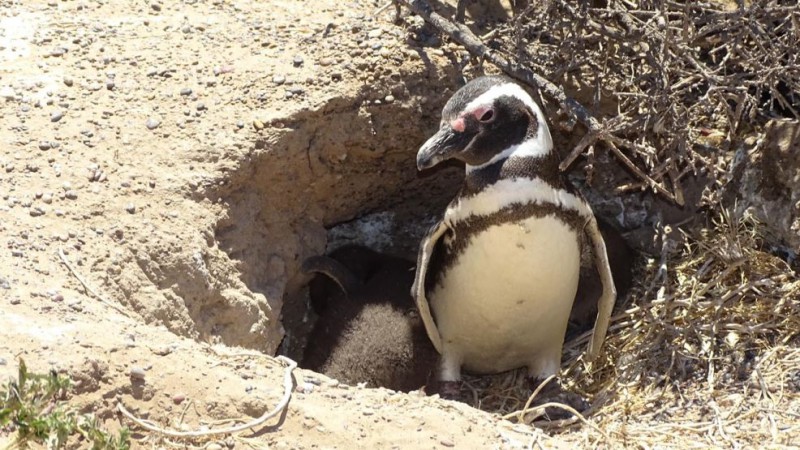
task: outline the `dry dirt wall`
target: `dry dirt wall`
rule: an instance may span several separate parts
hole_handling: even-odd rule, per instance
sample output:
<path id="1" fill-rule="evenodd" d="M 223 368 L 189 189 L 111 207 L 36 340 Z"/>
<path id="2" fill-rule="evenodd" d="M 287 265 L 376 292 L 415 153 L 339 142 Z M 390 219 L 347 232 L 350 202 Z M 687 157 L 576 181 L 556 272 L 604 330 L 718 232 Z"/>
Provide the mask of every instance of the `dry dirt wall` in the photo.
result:
<path id="1" fill-rule="evenodd" d="M 2 145 L 3 231 L 11 251 L 2 256 L 11 297 L 19 299 L 75 287 L 72 278 L 64 277 L 57 251 L 60 247 L 92 284 L 146 322 L 165 325 L 169 330 L 195 339 L 274 351 L 283 334 L 278 322 L 284 283 L 304 257 L 324 251 L 326 227 L 383 205 L 416 197 L 422 207 L 442 200 L 425 185 L 443 183 L 417 178 L 413 156 L 418 145 L 437 123 L 436 114 L 457 82 L 441 51 L 430 52 L 407 43 L 409 31 L 370 16 L 370 10 L 339 8 L 337 2 L 319 2 L 313 14 L 298 22 L 297 15 L 308 15 L 302 4 L 192 2 L 125 4 L 32 2 L 21 5 L 5 2 L 6 47 L 2 80 Z"/>

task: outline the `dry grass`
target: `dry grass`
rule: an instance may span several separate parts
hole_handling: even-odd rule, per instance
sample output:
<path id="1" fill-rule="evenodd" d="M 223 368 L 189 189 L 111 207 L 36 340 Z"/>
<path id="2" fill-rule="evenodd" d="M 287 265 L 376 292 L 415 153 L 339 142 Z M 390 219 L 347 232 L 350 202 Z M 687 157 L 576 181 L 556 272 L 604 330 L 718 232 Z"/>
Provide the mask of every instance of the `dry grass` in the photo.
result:
<path id="1" fill-rule="evenodd" d="M 570 357 L 561 376 L 564 382 L 572 388 L 594 398 L 594 415 L 589 418 L 606 436 L 587 426 L 565 432 L 563 437 L 589 446 L 601 441 L 613 448 L 621 446 L 698 448 L 748 446 L 779 448 L 800 444 L 800 281 L 786 262 L 762 250 L 757 224 L 750 219 L 736 220 L 722 214 L 707 228 L 688 236 L 681 249 L 668 244 L 660 260 L 649 261 L 636 279 L 641 280 L 630 295 L 630 305 L 614 317 L 602 358 L 589 366 L 580 357 L 588 339 L 586 334 L 565 344 Z M 516 418 L 531 394 L 521 372 L 470 380 L 477 406 Z M 521 421 L 530 422 L 535 416 L 524 416 Z"/>

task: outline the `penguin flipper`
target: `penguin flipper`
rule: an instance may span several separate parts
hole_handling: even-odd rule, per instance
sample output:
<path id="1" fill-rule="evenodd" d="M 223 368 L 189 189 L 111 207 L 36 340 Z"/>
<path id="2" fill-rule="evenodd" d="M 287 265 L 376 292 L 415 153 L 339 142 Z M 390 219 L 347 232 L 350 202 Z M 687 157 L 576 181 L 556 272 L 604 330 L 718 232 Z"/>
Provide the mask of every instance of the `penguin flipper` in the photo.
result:
<path id="1" fill-rule="evenodd" d="M 599 228 L 598 223 L 594 215 L 591 215 L 587 224 L 587 231 L 593 246 L 593 252 L 595 256 L 595 264 L 600 277 L 603 289 L 598 304 L 598 312 L 588 350 L 587 351 L 587 359 L 590 361 L 596 358 L 599 354 L 606 336 L 612 312 L 616 299 L 617 294 L 609 262 L 605 242 Z"/>
<path id="2" fill-rule="evenodd" d="M 443 221 L 439 221 L 431 228 L 421 242 L 418 255 L 415 279 L 412 287 L 411 294 L 414 298 L 422 320 L 429 338 L 437 351 L 441 354 L 442 350 L 441 336 L 431 313 L 425 290 L 426 288 L 426 278 L 429 264 L 437 243 L 448 228 Z"/>

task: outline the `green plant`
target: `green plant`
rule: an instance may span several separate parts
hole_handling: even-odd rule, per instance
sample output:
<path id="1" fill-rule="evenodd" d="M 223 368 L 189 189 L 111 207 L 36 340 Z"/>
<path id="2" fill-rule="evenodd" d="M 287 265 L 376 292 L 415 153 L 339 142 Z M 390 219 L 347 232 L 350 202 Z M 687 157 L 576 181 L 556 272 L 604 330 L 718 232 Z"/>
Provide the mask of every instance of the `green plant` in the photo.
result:
<path id="1" fill-rule="evenodd" d="M 63 401 L 70 386 L 70 379 L 53 371 L 46 374 L 33 374 L 29 372 L 24 361 L 20 359 L 17 379 L 9 381 L 0 391 L 0 434 L 17 433 L 12 448 L 27 448 L 30 442 L 45 444 L 50 448 L 63 448 L 69 437 L 77 433 L 92 444 L 92 449 L 129 449 L 129 431 L 123 428 L 117 436 L 111 435 L 98 426 L 96 418 L 90 415 L 79 415 L 74 411 L 64 406 Z"/>

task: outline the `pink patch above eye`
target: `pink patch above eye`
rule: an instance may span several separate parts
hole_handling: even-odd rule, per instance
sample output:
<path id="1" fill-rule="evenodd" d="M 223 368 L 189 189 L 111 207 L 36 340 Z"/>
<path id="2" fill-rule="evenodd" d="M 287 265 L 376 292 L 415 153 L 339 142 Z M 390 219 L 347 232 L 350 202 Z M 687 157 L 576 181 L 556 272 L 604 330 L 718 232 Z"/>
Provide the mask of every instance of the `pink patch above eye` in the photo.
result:
<path id="1" fill-rule="evenodd" d="M 492 109 L 492 107 L 487 105 L 488 106 L 482 106 L 478 107 L 471 112 L 471 115 L 476 119 L 480 121 L 484 114 Z"/>
<path id="2" fill-rule="evenodd" d="M 457 131 L 458 132 L 463 132 L 465 128 L 465 124 L 464 119 L 460 117 L 459 119 L 453 120 L 450 124 L 453 130 Z"/>

